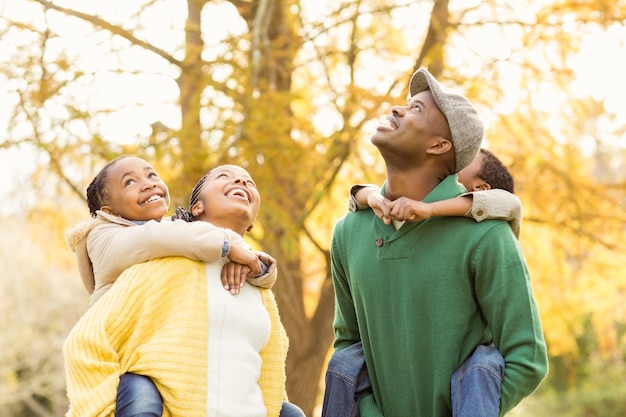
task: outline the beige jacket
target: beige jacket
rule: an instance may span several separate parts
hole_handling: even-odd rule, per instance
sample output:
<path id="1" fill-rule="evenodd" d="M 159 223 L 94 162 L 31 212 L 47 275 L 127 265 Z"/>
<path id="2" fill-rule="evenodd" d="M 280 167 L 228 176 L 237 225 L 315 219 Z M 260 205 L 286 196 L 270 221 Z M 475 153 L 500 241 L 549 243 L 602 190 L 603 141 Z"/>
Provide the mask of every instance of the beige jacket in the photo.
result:
<path id="1" fill-rule="evenodd" d="M 67 240 L 70 247 L 76 254 L 80 276 L 86 289 L 91 296 L 90 302 L 92 306 L 103 294 L 107 292 L 121 273 L 132 265 L 159 258 L 171 256 L 182 256 L 193 260 L 212 261 L 219 259 L 225 240 L 231 245 L 247 246 L 241 236 L 231 230 L 217 227 L 207 222 L 187 222 L 180 220 L 149 221 L 140 226 L 126 219 L 97 211 L 97 217 L 80 223 L 67 233 Z M 248 279 L 249 284 L 265 288 L 271 288 L 278 277 L 275 263 L 270 265 L 267 273 L 259 277 Z"/>
<path id="2" fill-rule="evenodd" d="M 503 189 L 491 189 L 491 190 L 471 192 L 462 195 L 472 195 L 473 199 L 472 207 L 464 216 L 473 218 L 478 222 L 487 219 L 497 219 L 506 220 L 509 224 L 516 237 L 519 239 L 523 214 L 521 202 L 517 196 Z"/>

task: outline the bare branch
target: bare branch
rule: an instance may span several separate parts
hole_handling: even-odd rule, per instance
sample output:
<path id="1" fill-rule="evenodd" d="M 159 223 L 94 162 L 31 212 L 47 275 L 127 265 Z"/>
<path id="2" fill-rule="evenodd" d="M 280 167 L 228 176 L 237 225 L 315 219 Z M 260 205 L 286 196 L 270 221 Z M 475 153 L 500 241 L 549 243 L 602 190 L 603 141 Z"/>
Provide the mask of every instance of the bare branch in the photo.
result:
<path id="1" fill-rule="evenodd" d="M 132 44 L 141 47 L 154 53 L 172 64 L 180 67 L 182 63 L 167 52 L 143 40 L 137 38 L 130 32 L 116 25 L 114 25 L 98 17 L 67 8 L 59 6 L 47 0 L 35 0 L 47 9 L 55 10 L 70 16 L 73 16 L 86 21 L 101 28 L 126 39 Z"/>

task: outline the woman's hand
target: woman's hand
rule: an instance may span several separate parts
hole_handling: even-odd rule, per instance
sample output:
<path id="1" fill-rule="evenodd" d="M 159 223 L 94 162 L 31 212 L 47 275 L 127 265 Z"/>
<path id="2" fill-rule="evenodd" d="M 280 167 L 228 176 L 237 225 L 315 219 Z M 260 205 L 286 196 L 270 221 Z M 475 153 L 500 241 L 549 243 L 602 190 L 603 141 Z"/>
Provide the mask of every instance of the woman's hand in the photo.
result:
<path id="1" fill-rule="evenodd" d="M 231 261 L 223 266 L 221 273 L 221 278 L 224 289 L 228 291 L 233 295 L 239 294 L 241 288 L 244 284 L 251 269 L 246 265 L 244 265 Z"/>

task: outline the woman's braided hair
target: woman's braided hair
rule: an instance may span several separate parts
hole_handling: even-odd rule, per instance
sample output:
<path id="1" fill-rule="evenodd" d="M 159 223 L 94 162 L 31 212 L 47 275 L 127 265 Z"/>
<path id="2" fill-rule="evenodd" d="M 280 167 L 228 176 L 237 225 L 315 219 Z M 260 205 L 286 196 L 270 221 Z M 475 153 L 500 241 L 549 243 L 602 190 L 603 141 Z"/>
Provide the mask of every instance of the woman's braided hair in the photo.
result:
<path id="1" fill-rule="evenodd" d="M 107 163 L 94 178 L 86 189 L 86 195 L 88 207 L 91 215 L 94 219 L 96 216 L 96 211 L 106 204 L 108 197 L 107 193 L 108 177 L 108 172 L 112 166 L 116 164 L 118 161 L 127 157 L 127 155 L 122 155 Z"/>
<path id="2" fill-rule="evenodd" d="M 172 220 L 181 219 L 187 222 L 192 222 L 198 219 L 191 213 L 192 207 L 199 201 L 202 189 L 208 177 L 212 170 L 210 170 L 200 179 L 194 187 L 191 194 L 189 202 L 189 211 L 179 206 L 175 211 L 175 212 L 172 216 Z"/>

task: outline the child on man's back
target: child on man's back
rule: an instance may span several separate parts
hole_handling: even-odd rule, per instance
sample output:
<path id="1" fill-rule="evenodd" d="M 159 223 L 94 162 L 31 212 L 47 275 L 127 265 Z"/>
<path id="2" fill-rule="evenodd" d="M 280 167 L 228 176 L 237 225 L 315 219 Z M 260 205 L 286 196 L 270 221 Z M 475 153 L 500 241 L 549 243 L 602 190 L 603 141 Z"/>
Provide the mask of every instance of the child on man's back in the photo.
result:
<path id="1" fill-rule="evenodd" d="M 515 235 L 519 238 L 520 228 L 522 217 L 522 207 L 519 198 L 514 195 L 514 183 L 513 178 L 508 169 L 494 154 L 486 149 L 482 148 L 472 163 L 458 173 L 458 180 L 467 189 L 469 193 L 450 199 L 429 203 L 402 197 L 394 201 L 387 200 L 380 192 L 380 187 L 373 185 L 356 185 L 351 188 L 351 196 L 350 207 L 352 211 L 359 209 L 372 208 L 376 213 L 386 224 L 390 224 L 392 220 L 414 222 L 437 216 L 462 216 L 474 218 L 478 222 L 487 219 L 500 219 L 508 221 Z"/>

